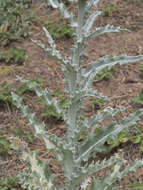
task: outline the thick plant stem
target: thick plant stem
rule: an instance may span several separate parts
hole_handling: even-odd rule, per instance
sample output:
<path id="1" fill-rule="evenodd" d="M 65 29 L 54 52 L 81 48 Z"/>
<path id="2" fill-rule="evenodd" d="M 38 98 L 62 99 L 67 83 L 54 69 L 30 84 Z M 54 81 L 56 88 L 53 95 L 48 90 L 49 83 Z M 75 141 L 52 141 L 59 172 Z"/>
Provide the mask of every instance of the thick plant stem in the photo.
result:
<path id="1" fill-rule="evenodd" d="M 80 98 L 81 84 L 80 86 L 81 79 L 81 75 L 82 57 L 83 42 L 82 33 L 82 29 L 84 22 L 85 13 L 86 1 L 84 0 L 79 0 L 78 3 L 78 24 L 76 30 L 76 37 L 75 41 L 73 54 L 71 62 L 73 68 L 73 72 L 69 72 L 67 77 L 70 79 L 68 80 L 73 82 L 69 84 L 68 83 L 69 89 L 69 99 L 68 118 L 68 122 L 67 120 L 68 128 L 68 136 L 72 137 L 74 139 L 76 135 L 74 134 L 75 130 L 76 127 L 77 129 L 77 123 L 79 112 L 81 107 Z"/>
<path id="2" fill-rule="evenodd" d="M 77 29 L 76 34 L 77 32 L 78 39 L 82 39 L 82 29 L 84 21 L 85 14 L 86 0 L 79 0 L 78 3 L 78 22 Z"/>
<path id="3" fill-rule="evenodd" d="M 68 84 L 69 88 L 69 100 L 68 115 L 67 126 L 68 124 L 67 131 L 67 139 L 71 140 L 72 142 L 73 149 L 78 151 L 76 146 L 77 142 L 77 136 L 76 132 L 78 129 L 78 123 L 80 115 L 81 103 L 82 103 L 80 98 L 81 88 L 82 87 L 81 83 L 82 79 L 81 77 L 82 61 L 82 54 L 84 46 L 84 44 L 82 34 L 82 30 L 84 22 L 85 13 L 86 1 L 80 0 L 79 0 L 78 5 L 78 24 L 76 30 L 76 37 L 74 45 L 74 49 L 72 58 L 71 63 L 73 71 L 74 72 L 69 72 L 69 75 L 66 77 L 69 77 L 69 81 L 73 81 L 73 83 Z M 65 167 L 63 168 L 67 168 L 67 172 L 66 170 L 65 173 L 70 172 L 68 175 L 69 177 L 72 173 L 76 172 L 75 170 L 77 169 L 72 161 L 74 160 L 72 157 L 74 155 L 71 155 L 71 161 L 71 165 L 73 165 L 72 171 L 69 171 L 69 165 L 66 166 L 66 162 L 64 163 Z M 68 189 L 69 190 L 74 190 L 78 189 L 77 185 L 75 185 L 75 178 L 71 176 L 71 180 L 68 185 L 67 183 Z M 68 164 L 69 164 L 69 162 L 67 163 Z"/>

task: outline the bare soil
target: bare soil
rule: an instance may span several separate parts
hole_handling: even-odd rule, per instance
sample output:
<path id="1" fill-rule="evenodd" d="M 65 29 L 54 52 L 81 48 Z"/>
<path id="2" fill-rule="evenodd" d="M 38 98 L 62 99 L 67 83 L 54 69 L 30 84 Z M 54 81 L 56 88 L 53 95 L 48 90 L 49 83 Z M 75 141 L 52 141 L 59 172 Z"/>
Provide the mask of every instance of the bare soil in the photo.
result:
<path id="1" fill-rule="evenodd" d="M 114 56 L 122 54 L 133 55 L 143 54 L 143 2 L 138 2 L 135 0 L 112 0 L 110 1 L 102 0 L 99 5 L 98 9 L 105 11 L 105 8 L 114 5 L 114 10 L 109 11 L 109 16 L 102 15 L 96 22 L 94 27 L 103 26 L 107 24 L 118 26 L 122 28 L 128 28 L 132 32 L 114 33 L 110 33 L 99 37 L 90 41 L 86 50 L 85 61 L 85 65 L 91 64 L 91 61 L 105 55 L 109 55 Z M 63 74 L 59 65 L 34 44 L 30 39 L 40 40 L 42 42 L 48 47 L 48 42 L 42 31 L 42 25 L 46 19 L 50 18 L 53 19 L 58 20 L 58 13 L 54 10 L 41 8 L 37 13 L 37 21 L 32 21 L 31 26 L 32 30 L 29 38 L 19 43 L 13 43 L 12 45 L 26 50 L 28 55 L 26 62 L 21 65 L 12 65 L 14 72 L 0 77 L 0 84 L 5 81 L 9 84 L 16 84 L 18 87 L 20 84 L 17 80 L 16 75 L 31 79 L 43 78 L 44 82 L 42 86 L 47 88 L 54 97 L 56 91 L 64 91 L 64 87 Z M 104 106 L 110 106 L 116 108 L 123 106 L 127 107 L 127 111 L 122 116 L 127 115 L 137 110 L 140 106 L 132 102 L 132 97 L 138 95 L 143 89 L 143 73 L 139 70 L 139 66 L 143 65 L 143 61 L 138 63 L 122 66 L 118 65 L 115 70 L 111 79 L 109 80 L 100 80 L 102 81 L 95 80 L 94 87 L 108 97 L 113 101 L 104 104 Z M 20 111 L 13 106 L 6 103 L 0 102 L 0 131 L 3 132 L 5 137 L 9 139 L 19 127 L 29 136 L 32 132 L 32 127 L 27 126 L 27 120 L 22 118 L 21 117 Z M 25 101 L 30 107 L 32 111 L 36 113 L 40 121 L 44 120 L 46 124 L 47 130 L 51 131 L 59 136 L 63 135 L 65 131 L 63 122 L 53 117 L 49 118 L 41 117 L 42 110 L 42 106 L 36 103 L 37 97 L 32 93 L 27 93 L 24 95 L 28 98 Z M 20 155 L 16 151 L 12 151 L 12 155 L 7 154 L 2 156 L 0 154 L 0 177 L 9 176 L 13 174 L 18 174 L 26 166 L 20 159 Z M 64 181 L 62 171 L 50 152 L 45 147 L 42 141 L 34 137 L 33 142 L 29 143 L 29 147 L 33 150 L 40 150 L 40 158 L 44 160 L 46 159 L 50 162 L 50 166 L 53 172 L 60 174 L 56 183 L 63 187 Z M 117 148 L 112 154 L 119 154 L 130 163 L 137 159 L 142 159 L 143 153 L 139 150 L 138 145 L 130 143 L 126 143 Z M 133 183 L 143 183 L 143 168 L 139 168 L 136 172 L 128 174 L 120 183 L 119 181 L 118 189 L 123 190 L 128 190 L 128 184 Z M 67 37 L 56 40 L 57 47 L 64 55 L 68 55 L 73 44 L 73 40 Z M 89 106 L 86 111 L 89 113 L 93 114 L 93 109 L 92 111 Z M 139 123 L 142 128 L 143 126 L 143 122 L 142 119 Z"/>

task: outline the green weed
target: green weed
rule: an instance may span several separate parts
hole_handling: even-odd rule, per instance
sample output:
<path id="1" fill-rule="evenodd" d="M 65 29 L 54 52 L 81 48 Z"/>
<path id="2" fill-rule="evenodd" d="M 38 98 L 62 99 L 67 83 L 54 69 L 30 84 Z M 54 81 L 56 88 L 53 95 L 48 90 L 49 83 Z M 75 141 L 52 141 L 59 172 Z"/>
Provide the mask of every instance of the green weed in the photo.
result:
<path id="1" fill-rule="evenodd" d="M 136 2 L 142 3 L 143 1 L 143 0 L 136 0 Z"/>
<path id="2" fill-rule="evenodd" d="M 118 135 L 114 140 L 112 139 L 108 139 L 107 141 L 107 145 L 104 146 L 104 149 L 106 153 L 107 153 L 111 152 L 112 149 L 119 146 L 121 144 L 128 142 L 132 142 L 134 144 L 139 144 L 139 150 L 143 152 L 143 134 L 140 126 L 137 125 L 133 127 L 133 134 L 130 132 L 129 132 L 126 130 L 121 131 Z"/>
<path id="3" fill-rule="evenodd" d="M 110 71 L 108 68 L 106 68 L 102 70 L 97 74 L 96 79 L 97 80 L 108 80 L 112 78 L 114 69 L 113 67 Z"/>
<path id="4" fill-rule="evenodd" d="M 14 85 L 6 83 L 8 82 L 3 82 L 0 86 L 0 101 L 6 103 L 6 102 L 10 104 L 13 104 L 14 106 L 14 103 L 12 99 L 11 93 L 13 90 L 17 92 L 18 94 L 22 96 L 24 92 L 28 89 L 26 86 L 17 87 Z"/>
<path id="5" fill-rule="evenodd" d="M 0 190 L 16 190 L 19 185 L 18 182 L 17 176 L 15 175 L 9 177 L 3 178 L 5 177 L 0 178 Z"/>
<path id="6" fill-rule="evenodd" d="M 44 98 L 41 97 L 40 100 L 40 102 L 42 102 L 44 110 L 42 114 L 41 115 L 41 116 L 46 117 L 54 117 L 58 119 L 58 120 L 62 119 L 62 115 L 58 113 L 57 112 L 55 108 L 54 109 L 53 105 L 49 105 L 47 106 Z M 67 101 L 65 96 L 64 93 L 57 91 L 56 93 L 55 91 L 55 96 L 59 98 L 60 108 L 62 109 L 66 109 L 66 107 Z"/>
<path id="7" fill-rule="evenodd" d="M 131 184 L 127 185 L 129 186 L 131 190 L 143 190 L 143 184 L 137 183 L 133 183 L 135 184 Z"/>
<path id="8" fill-rule="evenodd" d="M 0 76 L 4 76 L 10 73 L 13 73 L 14 72 L 14 68 L 10 66 L 2 66 L 4 67 L 0 67 Z"/>
<path id="9" fill-rule="evenodd" d="M 0 44 L 3 46 L 8 45 L 11 41 L 15 40 L 14 41 L 25 37 L 29 35 L 28 34 L 30 27 L 30 21 L 33 17 L 33 13 L 32 10 L 29 9 L 29 0 L 1 0 L 0 3 Z"/>
<path id="10" fill-rule="evenodd" d="M 115 11 L 117 9 L 114 7 L 115 6 L 111 4 L 110 6 L 103 9 L 102 14 L 104 16 L 109 16 L 111 12 Z"/>
<path id="11" fill-rule="evenodd" d="M 27 55 L 26 50 L 24 50 L 14 47 L 11 48 L 9 53 L 6 53 L 0 54 L 0 62 L 5 62 L 9 64 L 9 63 L 13 63 L 17 64 L 18 63 L 22 63 L 26 60 L 28 56 Z"/>
<path id="12" fill-rule="evenodd" d="M 9 140 L 2 136 L 0 136 L 0 155 L 2 155 L 2 156 L 6 154 L 12 155 L 10 154 L 12 154 L 12 150 L 17 150 L 17 149 L 14 143 L 10 142 Z M 1 131 L 0 134 L 1 135 L 2 135 Z"/>
<path id="13" fill-rule="evenodd" d="M 19 127 L 14 131 L 13 132 L 13 133 L 16 137 L 23 138 L 26 142 L 31 143 L 33 142 L 34 136 L 33 134 L 27 134 L 23 131 L 21 127 Z"/>
<path id="14" fill-rule="evenodd" d="M 23 99 L 25 98 L 24 96 L 24 92 L 25 93 L 30 91 L 31 92 L 34 92 L 30 89 L 29 89 L 27 85 L 21 85 L 20 87 L 16 87 L 16 86 L 12 84 L 8 84 L 7 82 L 3 82 L 0 86 L 0 101 L 6 103 L 6 102 L 10 104 L 13 104 L 14 106 L 14 103 L 12 99 L 11 92 L 14 91 L 20 95 L 21 95 Z"/>
<path id="15" fill-rule="evenodd" d="M 0 96 L 0 101 L 3 102 L 7 102 L 13 104 L 13 100 L 12 99 L 11 94 L 10 94 L 13 88 L 14 87 L 16 87 L 12 85 L 8 85 L 7 82 L 3 82 L 1 85 Z"/>
<path id="16" fill-rule="evenodd" d="M 5 46 L 15 41 L 18 41 L 19 39 L 19 37 L 14 34 L 11 34 L 8 30 L 6 33 L 2 32 L 0 32 L 0 46 Z"/>
<path id="17" fill-rule="evenodd" d="M 71 27 L 65 22 L 64 21 L 62 18 L 60 22 L 47 21 L 49 22 L 45 23 L 45 27 L 47 28 L 49 32 L 52 37 L 57 39 L 64 38 L 64 37 L 71 38 L 73 36 L 73 32 L 74 32 L 73 28 Z"/>
<path id="18" fill-rule="evenodd" d="M 36 93 L 33 90 L 29 89 L 29 87 L 25 84 L 18 87 L 16 85 L 12 84 L 8 84 L 7 82 L 2 82 L 4 83 L 0 84 L 0 102 L 9 103 L 7 104 L 15 105 L 13 100 L 12 99 L 11 92 L 13 91 L 20 95 L 23 99 L 27 98 L 25 96 L 24 97 L 25 93 L 29 92 Z M 41 78 L 36 79 L 38 80 L 32 80 L 34 83 L 34 81 L 40 84 L 41 86 L 43 83 L 43 79 Z"/>
<path id="19" fill-rule="evenodd" d="M 132 100 L 134 102 L 142 105 L 143 103 L 143 91 L 141 91 L 138 96 L 133 97 Z"/>
<path id="20" fill-rule="evenodd" d="M 13 47 L 13 48 L 10 49 L 10 53 L 11 61 L 12 59 L 14 63 L 23 63 L 28 57 L 26 53 L 26 50 L 24 50 Z"/>
<path id="21" fill-rule="evenodd" d="M 139 70 L 143 72 L 143 65 L 140 65 L 139 68 Z"/>
<path id="22" fill-rule="evenodd" d="M 101 99 L 96 98 L 92 98 L 89 103 L 89 104 L 93 111 L 98 109 L 98 110 L 102 108 L 103 104 L 104 101 Z"/>

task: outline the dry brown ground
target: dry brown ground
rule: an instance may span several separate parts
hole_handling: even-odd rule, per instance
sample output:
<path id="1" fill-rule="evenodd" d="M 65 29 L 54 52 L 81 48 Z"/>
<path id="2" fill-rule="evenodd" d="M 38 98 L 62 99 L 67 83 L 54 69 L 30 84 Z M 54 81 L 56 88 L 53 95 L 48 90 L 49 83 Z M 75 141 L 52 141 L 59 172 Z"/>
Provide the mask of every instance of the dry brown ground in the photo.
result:
<path id="1" fill-rule="evenodd" d="M 119 25 L 123 28 L 127 28 L 131 30 L 131 33 L 113 33 L 107 34 L 90 41 L 86 50 L 85 63 L 90 65 L 91 61 L 105 55 L 111 55 L 113 56 L 122 54 L 135 55 L 143 54 L 143 3 L 140 3 L 135 0 L 112 0 L 110 1 L 102 0 L 98 8 L 103 10 L 112 4 L 115 6 L 115 10 L 110 12 L 109 16 L 102 16 L 96 21 L 95 26 L 102 26 L 106 24 Z M 63 74 L 58 64 L 49 57 L 32 42 L 28 38 L 20 43 L 13 44 L 17 47 L 20 47 L 26 50 L 28 54 L 28 60 L 23 65 L 19 66 L 13 65 L 14 72 L 5 76 L 0 76 L 0 83 L 6 81 L 10 84 L 15 84 L 20 85 L 16 78 L 16 74 L 30 79 L 43 78 L 44 80 L 44 87 L 47 87 L 53 96 L 55 91 L 63 91 L 64 89 Z M 143 75 L 141 71 L 139 71 L 139 65 L 143 65 L 143 61 L 132 65 L 118 66 L 113 75 L 112 79 L 105 81 L 95 81 L 94 86 L 96 88 L 104 94 L 111 98 L 112 101 L 104 106 L 111 106 L 115 108 L 122 106 L 126 106 L 128 108 L 126 113 L 123 113 L 126 115 L 138 109 L 137 105 L 131 101 L 132 97 L 137 95 L 143 90 Z M 21 127 L 26 134 L 30 134 L 32 130 L 31 126 L 27 126 L 27 121 L 21 117 L 19 110 L 18 110 L 12 106 L 4 104 L 0 104 L 0 131 L 4 131 L 4 136 L 8 138 L 12 135 L 13 131 Z M 6 155 L 4 156 L 0 156 L 0 177 L 19 173 L 24 168 L 25 163 L 21 162 L 17 152 L 13 151 L 11 156 Z M 48 43 L 41 28 L 44 20 L 49 18 L 58 19 L 58 13 L 51 9 L 43 10 L 38 12 L 38 20 L 32 23 L 32 27 L 31 38 L 42 41 L 43 43 L 48 44 Z M 61 170 L 49 151 L 46 150 L 43 144 L 40 140 L 35 138 L 29 145 L 32 150 L 40 150 L 40 159 L 49 159 L 52 170 L 56 173 L 61 173 Z M 128 143 L 116 149 L 116 153 L 120 154 L 131 163 L 136 159 L 142 159 L 142 154 L 139 150 L 137 145 Z M 143 183 L 143 169 L 141 168 L 134 173 L 132 173 L 125 177 L 119 184 L 119 189 L 124 190 L 128 189 L 127 184 L 134 182 L 138 182 Z M 60 136 L 64 134 L 64 125 L 62 121 L 58 121 L 53 118 L 48 119 L 44 118 L 48 130 Z M 26 103 L 30 106 L 31 110 L 37 113 L 39 120 L 44 119 L 40 116 L 41 112 L 41 107 L 35 103 L 37 99 L 33 93 L 26 93 L 27 98 Z M 58 49 L 65 55 L 68 55 L 72 46 L 72 39 L 63 38 L 56 41 Z M 61 185 L 63 184 L 63 177 L 56 181 Z M 139 125 L 143 126 L 142 120 Z M 90 109 L 86 111 L 90 112 Z"/>

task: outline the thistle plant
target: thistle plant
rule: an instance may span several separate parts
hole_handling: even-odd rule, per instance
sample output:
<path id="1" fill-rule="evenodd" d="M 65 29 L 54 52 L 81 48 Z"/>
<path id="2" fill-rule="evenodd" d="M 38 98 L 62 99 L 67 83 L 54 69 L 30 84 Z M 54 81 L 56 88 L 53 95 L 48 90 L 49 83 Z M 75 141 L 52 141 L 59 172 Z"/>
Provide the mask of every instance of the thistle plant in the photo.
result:
<path id="1" fill-rule="evenodd" d="M 22 116 L 27 118 L 30 125 L 32 125 L 35 131 L 35 136 L 39 136 L 45 142 L 46 148 L 52 152 L 60 164 L 64 172 L 65 178 L 65 186 L 62 188 L 56 186 L 54 182 L 55 175 L 51 173 L 45 163 L 38 160 L 35 152 L 31 152 L 28 148 L 23 148 L 23 157 L 29 161 L 31 169 L 30 173 L 26 171 L 20 174 L 20 182 L 28 189 L 53 190 L 76 190 L 80 189 L 85 190 L 110 190 L 116 189 L 116 181 L 125 176 L 128 172 L 133 171 L 138 167 L 143 166 L 143 160 L 136 161 L 130 166 L 123 159 L 116 156 L 95 162 L 92 158 L 97 158 L 97 153 L 104 151 L 104 143 L 109 139 L 115 139 L 118 134 L 124 129 L 128 130 L 138 122 L 143 114 L 143 108 L 121 119 L 120 123 L 114 120 L 114 116 L 122 111 L 122 109 L 114 109 L 109 107 L 99 112 L 89 119 L 81 117 L 81 111 L 85 101 L 89 97 L 93 97 L 107 101 L 109 100 L 108 98 L 92 88 L 95 77 L 103 68 L 111 68 L 118 63 L 121 64 L 133 63 L 143 59 L 143 55 L 135 56 L 128 56 L 124 55 L 112 57 L 105 56 L 98 59 L 86 67 L 82 67 L 83 63 L 84 50 L 89 40 L 106 33 L 128 31 L 128 30 L 108 25 L 104 27 L 97 28 L 92 32 L 91 32 L 94 22 L 101 13 L 100 11 L 91 12 L 91 8 L 97 6 L 99 0 L 67 0 L 78 5 L 78 16 L 68 12 L 65 5 L 57 0 L 48 0 L 49 5 L 60 10 L 63 17 L 67 19 L 70 25 L 75 28 L 74 39 L 74 44 L 71 50 L 71 56 L 63 57 L 60 52 L 56 48 L 56 44 L 45 27 L 43 29 L 49 42 L 50 48 L 46 48 L 45 45 L 37 41 L 32 40 L 35 43 L 60 64 L 64 74 L 66 86 L 65 92 L 67 93 L 67 108 L 61 109 L 59 101 L 51 96 L 47 89 L 43 89 L 35 82 L 18 77 L 21 82 L 26 84 L 30 89 L 35 91 L 38 97 L 44 98 L 47 105 L 53 106 L 57 113 L 62 114 L 65 125 L 66 131 L 63 137 L 58 137 L 54 134 L 52 134 L 45 129 L 45 123 L 39 123 L 34 113 L 31 113 L 27 105 L 24 105 L 22 98 L 12 92 L 13 100 L 22 113 Z M 94 177 L 97 172 L 107 168 L 112 168 L 100 179 Z M 86 139 L 82 143 L 78 141 L 79 136 L 83 131 L 87 131 Z M 103 126 L 103 121 L 110 119 L 108 118 L 113 118 L 112 122 L 107 126 Z M 100 129 L 95 132 L 94 130 L 100 126 Z"/>

